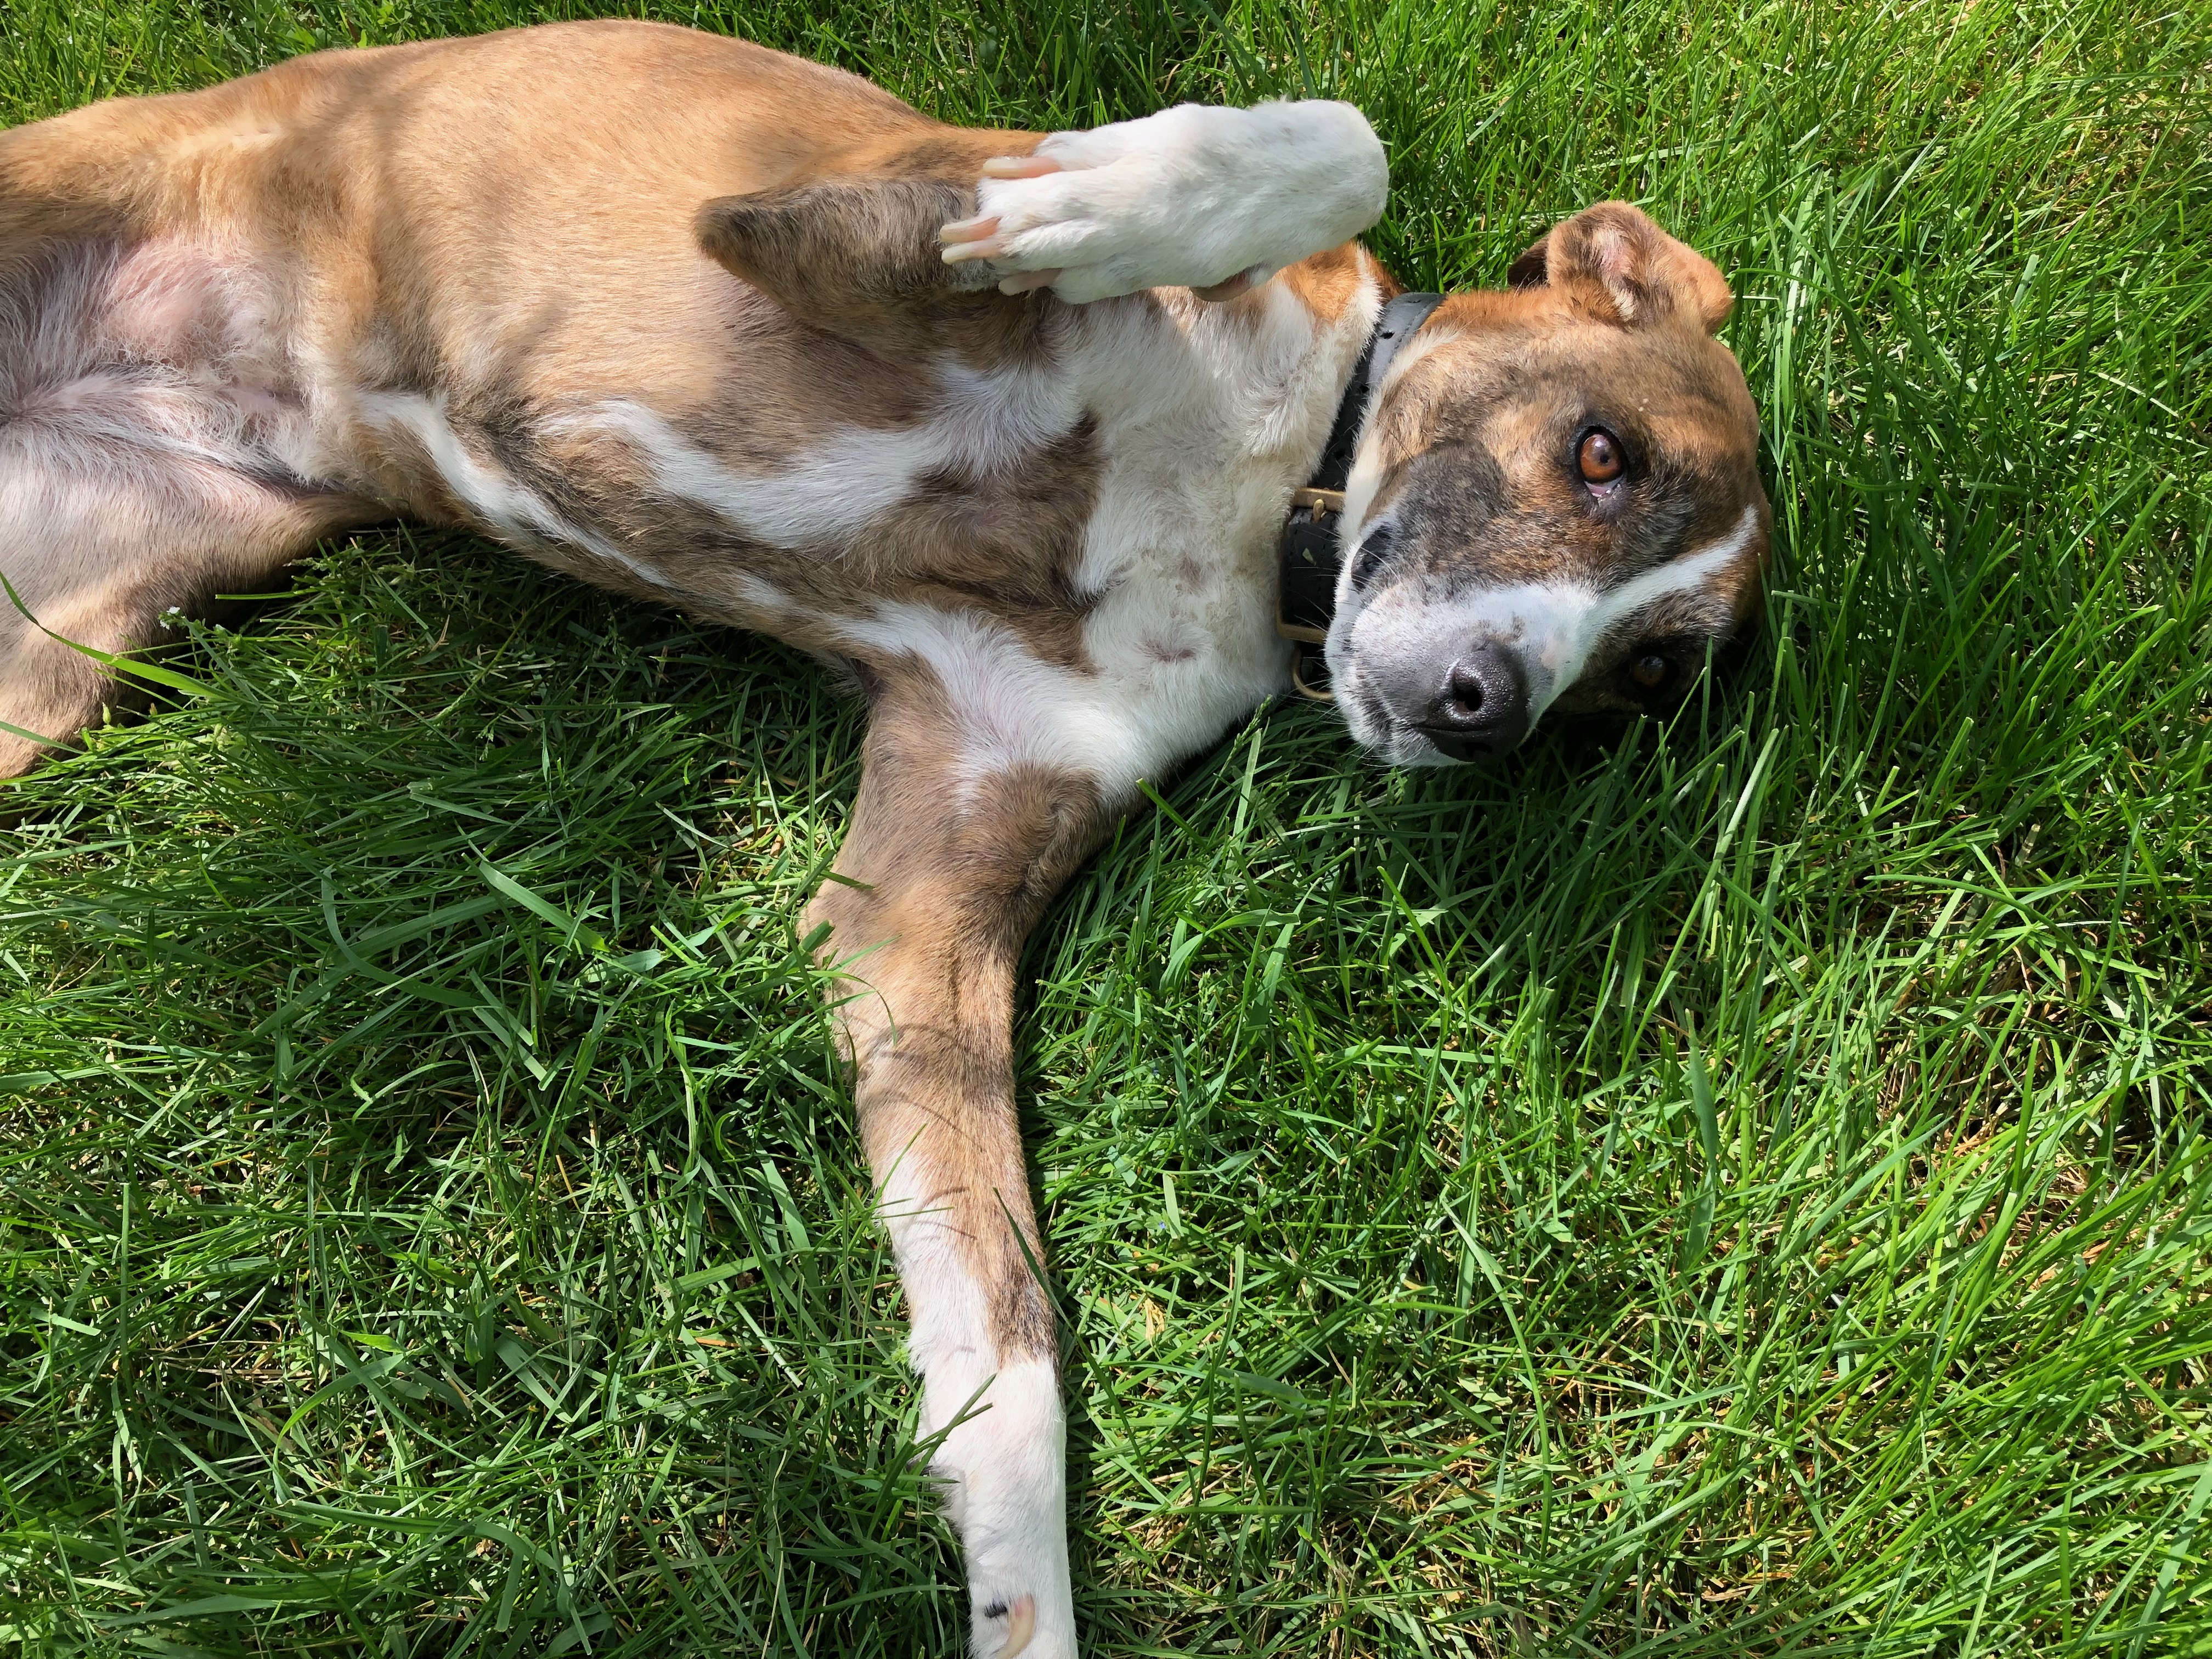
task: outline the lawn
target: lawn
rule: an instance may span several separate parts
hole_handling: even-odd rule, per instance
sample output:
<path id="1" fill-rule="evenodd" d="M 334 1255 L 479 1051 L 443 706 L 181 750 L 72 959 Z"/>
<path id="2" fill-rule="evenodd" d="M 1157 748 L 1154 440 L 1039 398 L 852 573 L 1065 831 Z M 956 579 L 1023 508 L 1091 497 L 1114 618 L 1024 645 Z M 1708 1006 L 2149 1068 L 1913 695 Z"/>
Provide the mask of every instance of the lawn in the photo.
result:
<path id="1" fill-rule="evenodd" d="M 1395 204 L 1374 245 L 1413 286 L 1493 283 L 1546 223 L 1599 197 L 1632 197 L 1722 264 L 1741 295 L 1729 332 L 1762 408 L 1779 563 L 1748 659 L 1673 723 L 1551 732 L 1504 768 L 1399 775 L 1360 757 L 1325 711 L 1271 706 L 1176 779 L 1068 890 L 1030 947 L 1018 1029 L 1023 1108 L 1063 1313 L 1079 1617 L 1100 1654 L 2160 1656 L 2212 1654 L 2212 915 L 2199 869 L 2212 847 L 2212 14 L 2136 4 L 1681 6 L 1147 0 L 771 0 L 722 9 L 644 9 L 851 66 L 951 119 L 1082 125 L 1182 100 L 1313 92 L 1358 100 L 1393 146 Z M 239 628 L 198 629 L 169 708 L 0 794 L 0 1624 L 31 1653 L 957 1654 L 965 1621 L 957 1561 L 916 1471 L 900 1304 L 793 914 L 833 854 L 856 773 L 859 712 L 807 662 L 762 641 L 586 592 L 463 537 L 395 530 L 324 548 Z M 9 0 L 0 9 L 0 122 L 218 79 L 301 52 L 574 15 L 505 0 Z"/>

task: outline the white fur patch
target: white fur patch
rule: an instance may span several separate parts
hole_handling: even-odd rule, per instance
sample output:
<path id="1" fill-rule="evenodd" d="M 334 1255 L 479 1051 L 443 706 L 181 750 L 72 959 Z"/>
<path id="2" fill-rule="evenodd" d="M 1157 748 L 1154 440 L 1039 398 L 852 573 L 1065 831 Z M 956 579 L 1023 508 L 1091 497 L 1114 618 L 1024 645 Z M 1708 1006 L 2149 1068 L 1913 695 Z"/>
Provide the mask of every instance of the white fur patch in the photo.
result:
<path id="1" fill-rule="evenodd" d="M 969 1583 L 975 1651 L 985 1659 L 1012 1650 L 1026 1622 L 1025 1659 L 1073 1659 L 1076 1649 L 1066 1547 L 1063 1415 L 1054 1366 L 1042 1357 L 1002 1361 L 992 1337 L 988 1290 L 969 1274 L 963 1240 L 949 1231 L 933 1203 L 927 1166 L 902 1160 L 888 1174 L 878 1208 L 891 1238 L 912 1316 L 908 1354 L 924 1382 L 920 1430 L 924 1437 L 946 1431 L 929 1465 L 941 1483 L 945 1510 L 962 1539 Z"/>
<path id="2" fill-rule="evenodd" d="M 479 521 L 501 538 L 527 548 L 557 544 L 578 548 L 657 587 L 670 586 L 656 570 L 622 552 L 608 540 L 565 520 L 539 496 L 472 453 L 447 420 L 443 393 L 434 398 L 413 394 L 365 393 L 357 401 L 358 416 L 367 424 L 397 428 L 410 435 L 427 454 L 442 482 Z"/>
<path id="3" fill-rule="evenodd" d="M 1117 781 L 1125 790 L 1141 772 L 1146 748 L 1092 676 L 1064 670 L 1035 658 L 1010 628 L 975 610 L 949 611 L 908 602 L 879 605 L 869 617 L 838 621 L 834 630 L 854 653 L 866 658 L 913 657 L 928 665 L 952 705 L 957 726 L 954 733 L 963 787 L 969 789 L 987 776 L 1029 763 Z"/>
<path id="4" fill-rule="evenodd" d="M 1066 387 L 1074 406 L 1092 410 L 1103 468 L 1074 584 L 1091 601 L 1082 635 L 1089 667 L 1067 668 L 1037 659 L 1013 629 L 979 611 L 890 603 L 830 624 L 844 648 L 863 657 L 907 656 L 927 663 L 953 704 L 958 773 L 965 789 L 1011 768 L 1032 763 L 1091 778 L 1109 806 L 1127 802 L 1136 784 L 1218 738 L 1229 723 L 1286 685 L 1287 647 L 1274 634 L 1267 599 L 1286 499 L 1324 439 L 1338 392 L 1370 330 L 1380 300 L 1370 283 L 1325 334 L 1287 288 L 1261 296 L 1261 316 L 1237 318 L 1184 295 L 1152 301 L 1107 302 L 1078 314 L 1066 362 Z"/>
<path id="5" fill-rule="evenodd" d="M 933 1472 L 945 1480 L 945 1503 L 962 1539 L 971 1598 L 970 1611 L 975 1651 L 981 1656 L 1022 1654 L 1024 1659 L 1074 1659 L 1077 1649 L 1066 1545 L 1064 1422 L 1055 1367 L 1042 1358 L 1021 1360 L 999 1369 L 981 1394 L 981 1412 L 951 1429 L 932 1462 Z M 976 1395 L 957 1367 L 946 1367 L 944 1382 L 930 1381 L 926 1410 L 949 1420 Z"/>
<path id="6" fill-rule="evenodd" d="M 1269 103 L 1243 110 L 1187 105 L 1085 132 L 1054 133 L 1034 153 L 1058 163 L 1060 170 L 1028 179 L 984 179 L 979 191 L 979 217 L 998 217 L 1000 228 L 988 245 L 955 243 L 945 251 L 947 262 L 981 257 L 1008 272 L 1060 270 L 1054 291 L 1077 303 L 1164 286 L 1210 287 L 1248 270 L 1261 280 L 1289 264 L 1354 237 L 1379 218 L 1388 192 L 1388 164 L 1379 141 L 1362 113 L 1346 103 L 1312 100 Z"/>
<path id="7" fill-rule="evenodd" d="M 850 427 L 809 449 L 789 466 L 743 471 L 687 440 L 657 412 L 631 399 L 614 399 L 547 425 L 552 432 L 599 431 L 620 436 L 644 456 L 660 490 L 706 507 L 750 539 L 783 549 L 848 543 L 909 495 L 927 473 L 949 469 L 981 473 L 1006 471 L 1035 450 L 1064 437 L 1082 416 L 1062 377 L 1034 370 L 983 374 L 948 360 L 938 366 L 940 393 L 927 421 L 889 430 Z"/>

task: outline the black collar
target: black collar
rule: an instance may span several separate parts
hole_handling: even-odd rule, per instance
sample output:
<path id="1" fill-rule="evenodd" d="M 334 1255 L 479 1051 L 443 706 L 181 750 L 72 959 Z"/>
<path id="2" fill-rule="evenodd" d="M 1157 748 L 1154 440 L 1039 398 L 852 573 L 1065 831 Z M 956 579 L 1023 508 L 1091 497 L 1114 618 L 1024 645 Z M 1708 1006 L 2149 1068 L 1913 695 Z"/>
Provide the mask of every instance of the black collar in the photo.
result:
<path id="1" fill-rule="evenodd" d="M 1324 642 L 1334 608 L 1335 590 L 1344 550 L 1338 544 L 1345 490 L 1373 389 L 1381 383 L 1395 353 L 1440 305 L 1444 296 L 1432 293 L 1408 293 L 1386 302 L 1340 403 L 1329 437 L 1308 484 L 1292 495 L 1292 508 L 1280 540 L 1277 633 L 1293 641 L 1292 680 L 1302 695 L 1324 702 L 1331 697 L 1316 647 Z"/>

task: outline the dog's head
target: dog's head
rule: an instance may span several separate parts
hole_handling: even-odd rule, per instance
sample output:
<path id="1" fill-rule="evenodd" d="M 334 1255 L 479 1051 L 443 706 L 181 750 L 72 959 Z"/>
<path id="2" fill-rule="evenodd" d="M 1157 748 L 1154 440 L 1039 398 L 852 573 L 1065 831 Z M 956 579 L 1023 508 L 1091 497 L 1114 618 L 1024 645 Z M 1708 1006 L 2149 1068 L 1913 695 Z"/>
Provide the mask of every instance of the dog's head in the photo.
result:
<path id="1" fill-rule="evenodd" d="M 1357 738 L 1397 763 L 1434 763 L 1510 750 L 1546 712 L 1662 711 L 1680 702 L 1717 645 L 1742 628 L 1757 604 L 1771 514 L 1757 471 L 1758 418 L 1739 364 L 1714 336 L 1733 300 L 1721 272 L 1629 204 L 1597 204 L 1556 227 L 1511 267 L 1512 291 L 1453 295 L 1403 346 L 1377 392 L 1350 479 L 1341 532 L 1346 552 L 1326 653 L 1337 697 Z"/>

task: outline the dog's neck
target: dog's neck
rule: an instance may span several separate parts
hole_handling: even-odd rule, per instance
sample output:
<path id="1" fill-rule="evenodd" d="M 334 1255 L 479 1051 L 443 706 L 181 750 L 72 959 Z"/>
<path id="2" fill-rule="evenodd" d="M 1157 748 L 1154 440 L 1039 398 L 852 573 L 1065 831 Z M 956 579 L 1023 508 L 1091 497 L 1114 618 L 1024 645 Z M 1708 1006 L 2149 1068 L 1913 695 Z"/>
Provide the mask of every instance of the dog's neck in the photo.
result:
<path id="1" fill-rule="evenodd" d="M 1402 293 L 1384 305 L 1340 402 L 1328 439 L 1307 485 L 1295 492 L 1280 542 L 1277 632 L 1294 642 L 1292 681 L 1301 694 L 1318 701 L 1332 701 L 1317 655 L 1334 611 L 1335 590 L 1345 550 L 1340 544 L 1344 492 L 1372 402 L 1396 353 L 1443 301 L 1440 293 Z"/>

